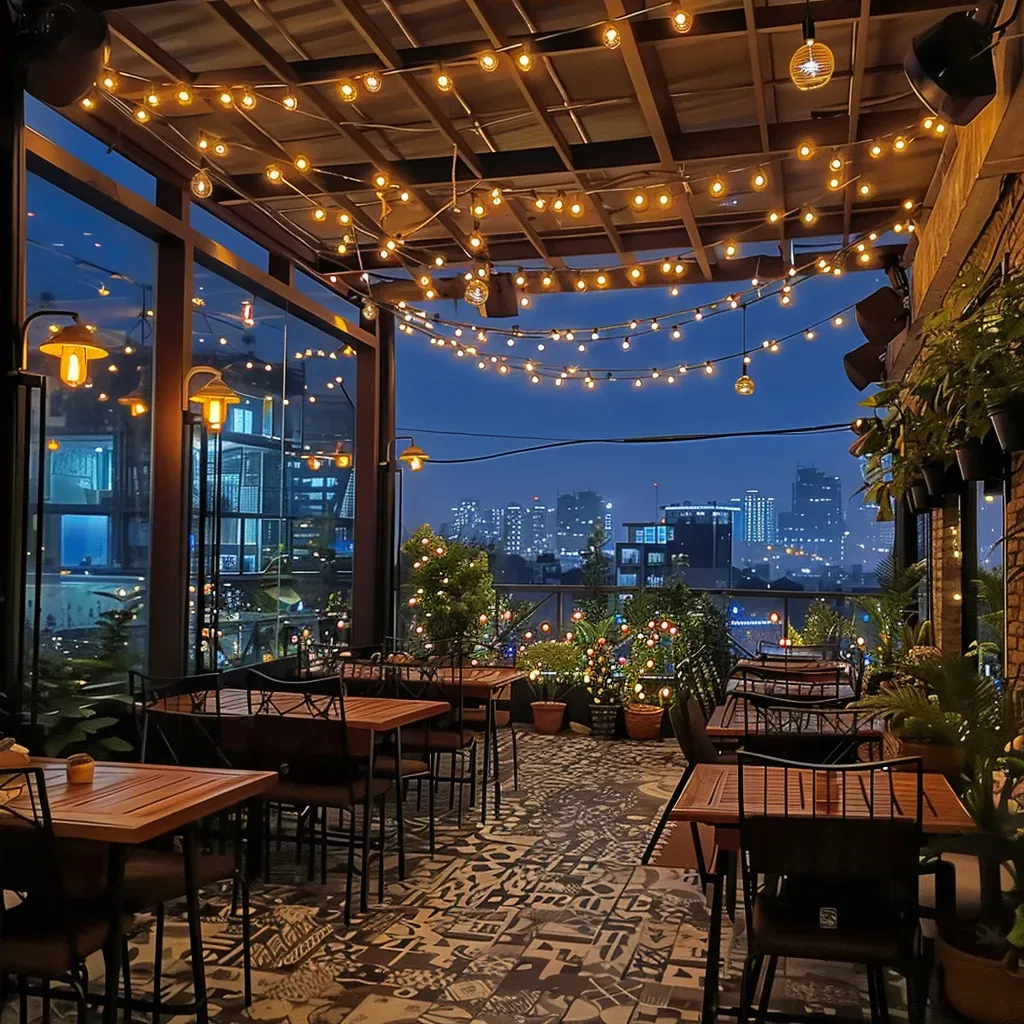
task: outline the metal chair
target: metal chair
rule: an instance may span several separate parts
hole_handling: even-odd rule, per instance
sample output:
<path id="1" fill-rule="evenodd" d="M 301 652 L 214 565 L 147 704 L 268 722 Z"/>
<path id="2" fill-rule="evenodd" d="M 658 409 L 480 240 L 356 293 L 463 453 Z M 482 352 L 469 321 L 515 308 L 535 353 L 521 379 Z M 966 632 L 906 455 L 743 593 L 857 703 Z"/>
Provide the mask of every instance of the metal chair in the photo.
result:
<path id="1" fill-rule="evenodd" d="M 818 763 L 839 763 L 843 761 L 855 761 L 862 726 L 873 719 L 872 712 L 844 707 L 844 703 L 825 700 L 821 701 L 791 700 L 753 693 L 737 693 L 734 697 L 738 704 L 737 714 L 742 716 L 744 732 L 742 746 L 745 751 Z"/>
<path id="2" fill-rule="evenodd" d="M 915 969 L 922 804 L 921 760 L 915 759 L 835 767 L 792 762 L 740 752 L 738 780 L 740 851 L 748 946 L 741 982 L 740 1024 L 748 1020 L 762 971 L 764 975 L 757 1021 L 765 1020 L 779 957 L 859 963 L 866 967 L 873 1022 L 888 1021 L 882 967 L 895 968 L 907 978 L 909 1024 L 920 1024 L 923 1009 Z M 896 796 L 896 768 L 916 773 L 909 800 Z"/>

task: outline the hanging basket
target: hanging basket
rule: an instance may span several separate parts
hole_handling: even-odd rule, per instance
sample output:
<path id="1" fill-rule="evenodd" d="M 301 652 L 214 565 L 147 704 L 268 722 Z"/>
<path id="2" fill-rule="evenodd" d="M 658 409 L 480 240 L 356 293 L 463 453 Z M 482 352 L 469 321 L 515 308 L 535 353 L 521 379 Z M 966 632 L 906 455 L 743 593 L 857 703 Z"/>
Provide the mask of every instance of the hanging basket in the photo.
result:
<path id="1" fill-rule="evenodd" d="M 663 711 L 662 707 L 653 707 L 641 704 L 633 704 L 625 707 L 625 716 L 626 732 L 630 739 L 637 740 L 648 740 L 660 738 Z"/>
<path id="2" fill-rule="evenodd" d="M 619 707 L 615 705 L 607 705 L 591 704 L 589 709 L 591 718 L 591 735 L 593 739 L 610 740 L 614 738 L 618 719 Z"/>

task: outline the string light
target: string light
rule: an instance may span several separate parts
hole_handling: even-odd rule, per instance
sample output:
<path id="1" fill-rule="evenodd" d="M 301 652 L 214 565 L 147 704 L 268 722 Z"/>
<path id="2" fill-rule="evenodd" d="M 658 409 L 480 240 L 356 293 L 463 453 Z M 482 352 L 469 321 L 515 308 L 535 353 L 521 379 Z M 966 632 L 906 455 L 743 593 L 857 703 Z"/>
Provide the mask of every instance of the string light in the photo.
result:
<path id="1" fill-rule="evenodd" d="M 375 188 L 379 190 L 386 189 L 390 183 L 389 175 L 385 172 L 381 171 L 376 171 L 372 178 L 372 182 Z"/>
<path id="2" fill-rule="evenodd" d="M 869 148 L 869 154 L 872 158 L 877 159 L 881 157 L 883 153 L 883 149 L 878 143 L 874 143 Z"/>
<path id="3" fill-rule="evenodd" d="M 767 219 L 768 223 L 773 225 L 778 223 L 783 219 L 783 214 L 778 211 L 772 210 L 767 215 Z"/>
<path id="4" fill-rule="evenodd" d="M 358 96 L 358 90 L 354 81 L 348 77 L 339 81 L 337 85 L 337 90 L 343 102 L 354 103 Z"/>
<path id="5" fill-rule="evenodd" d="M 584 205 L 581 199 L 578 197 L 571 202 L 569 209 L 570 215 L 577 219 L 581 217 L 585 211 Z"/>
<path id="6" fill-rule="evenodd" d="M 239 103 L 242 108 L 248 111 L 254 109 L 257 104 L 257 97 L 252 91 L 247 88 L 245 88 L 240 96 Z"/>
<path id="7" fill-rule="evenodd" d="M 725 244 L 724 249 L 724 253 L 727 258 L 733 258 L 737 254 L 738 248 L 737 243 L 730 241 Z"/>
<path id="8" fill-rule="evenodd" d="M 323 223 L 327 218 L 327 211 L 322 207 L 317 206 L 313 212 L 313 219 L 317 222 Z"/>
<path id="9" fill-rule="evenodd" d="M 688 12 L 680 8 L 674 12 L 671 18 L 671 23 L 675 31 L 681 34 L 689 32 L 692 27 L 692 17 Z"/>
<path id="10" fill-rule="evenodd" d="M 451 76 L 441 68 L 435 76 L 435 86 L 442 92 L 450 92 L 454 87 L 454 82 Z"/>
<path id="11" fill-rule="evenodd" d="M 841 178 L 834 176 L 828 180 L 828 188 L 833 191 L 841 189 L 843 184 Z"/>
<path id="12" fill-rule="evenodd" d="M 843 163 L 842 159 L 837 154 L 831 158 L 829 165 L 831 170 L 838 172 L 842 169 Z"/>
<path id="13" fill-rule="evenodd" d="M 276 165 L 270 164 L 265 170 L 265 175 L 268 180 L 275 184 L 281 182 L 283 179 L 283 174 L 280 168 Z"/>
<path id="14" fill-rule="evenodd" d="M 476 251 L 480 251 L 484 248 L 485 244 L 483 237 L 478 231 L 474 231 L 467 237 L 467 243 L 470 249 Z"/>
<path id="15" fill-rule="evenodd" d="M 213 148 L 214 154 L 219 157 L 225 157 L 228 152 L 228 147 L 222 140 L 218 140 L 214 143 Z"/>
<path id="16" fill-rule="evenodd" d="M 898 154 L 905 152 L 908 146 L 908 140 L 903 136 L 898 136 L 893 140 L 892 147 L 893 151 Z"/>
<path id="17" fill-rule="evenodd" d="M 541 283 L 542 287 L 546 289 L 551 287 L 553 283 L 553 277 L 549 274 L 544 274 L 541 279 Z"/>
<path id="18" fill-rule="evenodd" d="M 902 203 L 903 209 L 909 212 L 914 208 L 915 202 L 911 199 L 907 199 Z"/>
<path id="19" fill-rule="evenodd" d="M 558 195 L 554 200 L 551 207 L 553 212 L 560 213 L 563 211 L 565 204 L 564 196 Z"/>
<path id="20" fill-rule="evenodd" d="M 94 95 L 90 93 L 84 96 L 80 101 L 81 108 L 87 111 L 95 109 L 97 105 L 97 101 Z"/>
<path id="21" fill-rule="evenodd" d="M 337 219 L 339 225 L 344 226 L 350 225 L 352 220 L 351 214 L 346 211 L 343 211 L 338 214 Z"/>
<path id="22" fill-rule="evenodd" d="M 756 193 L 762 191 L 767 187 L 769 182 L 767 174 L 763 169 L 759 168 L 753 175 L 751 181 L 751 186 Z"/>
<path id="23" fill-rule="evenodd" d="M 160 100 L 158 95 L 155 92 L 151 91 L 146 95 L 145 100 L 146 104 L 151 107 L 155 107 L 159 106 Z"/>
<path id="24" fill-rule="evenodd" d="M 219 102 L 226 107 L 232 106 L 234 102 L 233 94 L 227 90 L 222 90 L 218 96 Z"/>
<path id="25" fill-rule="evenodd" d="M 286 110 L 294 112 L 299 108 L 298 100 L 295 93 L 287 92 L 282 99 L 282 105 Z"/>
<path id="26" fill-rule="evenodd" d="M 643 190 L 638 190 L 631 195 L 630 200 L 630 205 L 632 209 L 640 211 L 647 209 L 648 205 L 648 198 L 646 194 Z"/>
<path id="27" fill-rule="evenodd" d="M 724 197 L 727 193 L 727 185 L 723 178 L 717 176 L 710 182 L 708 191 L 712 198 L 718 199 Z"/>
<path id="28" fill-rule="evenodd" d="M 118 86 L 118 77 L 114 71 L 107 69 L 104 73 L 100 80 L 100 84 L 102 88 L 109 92 L 115 92 Z"/>
<path id="29" fill-rule="evenodd" d="M 150 112 L 144 107 L 138 107 L 133 114 L 135 120 L 141 123 L 147 123 L 150 119 Z"/>
<path id="30" fill-rule="evenodd" d="M 659 206 L 662 210 L 668 209 L 672 204 L 672 193 L 666 190 L 658 193 L 657 201 Z"/>
<path id="31" fill-rule="evenodd" d="M 805 141 L 798 145 L 796 152 L 798 159 L 805 161 L 809 160 L 816 154 L 816 147 L 811 141 Z"/>
<path id="32" fill-rule="evenodd" d="M 873 188 L 870 183 L 865 181 L 858 186 L 858 192 L 863 198 L 871 195 Z"/>
<path id="33" fill-rule="evenodd" d="M 201 168 L 192 176 L 190 183 L 190 188 L 193 194 L 198 198 L 203 199 L 207 198 L 212 194 L 213 188 L 212 182 L 209 176 L 205 170 Z"/>
<path id="34" fill-rule="evenodd" d="M 542 212 L 546 209 L 547 201 L 543 196 L 538 196 L 534 198 L 533 202 L 535 209 Z"/>
<path id="35" fill-rule="evenodd" d="M 524 46 L 516 58 L 516 64 L 520 71 L 525 72 L 529 71 L 532 67 L 532 57 L 528 49 Z"/>
<path id="36" fill-rule="evenodd" d="M 805 206 L 801 212 L 801 222 L 806 226 L 811 226 L 817 222 L 817 212 L 811 207 Z"/>
<path id="37" fill-rule="evenodd" d="M 186 85 L 182 84 L 177 87 L 175 96 L 180 105 L 186 106 L 192 103 L 193 95 L 191 88 Z"/>
<path id="38" fill-rule="evenodd" d="M 608 49 L 613 50 L 619 48 L 622 40 L 620 31 L 614 23 L 608 22 L 603 25 L 601 31 L 601 38 L 603 43 Z"/>
<path id="39" fill-rule="evenodd" d="M 297 155 L 294 160 L 294 166 L 301 172 L 307 171 L 310 167 L 310 161 L 305 155 Z"/>
<path id="40" fill-rule="evenodd" d="M 480 55 L 478 61 L 479 65 L 482 70 L 488 73 L 494 72 L 499 67 L 499 60 L 497 54 L 492 51 L 486 51 Z"/>

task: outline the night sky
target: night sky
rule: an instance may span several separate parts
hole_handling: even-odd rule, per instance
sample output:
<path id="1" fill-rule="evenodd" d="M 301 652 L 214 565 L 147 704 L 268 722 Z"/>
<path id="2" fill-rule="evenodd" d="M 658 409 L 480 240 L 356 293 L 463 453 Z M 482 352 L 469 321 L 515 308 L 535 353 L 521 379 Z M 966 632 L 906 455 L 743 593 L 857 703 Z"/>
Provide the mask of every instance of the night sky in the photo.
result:
<path id="1" fill-rule="evenodd" d="M 881 271 L 814 278 L 796 287 L 789 308 L 771 297 L 749 307 L 747 319 L 755 395 L 740 398 L 732 387 L 741 370 L 739 358 L 718 365 L 712 378 L 694 370 L 673 385 L 648 379 L 642 388 L 600 380 L 592 392 L 577 382 L 557 389 L 549 378 L 535 387 L 521 370 L 500 378 L 494 370 L 478 371 L 475 358 L 457 359 L 453 350 L 431 346 L 423 335 L 398 336 L 398 425 L 435 459 L 460 458 L 540 443 L 532 440 L 455 436 L 430 431 L 560 438 L 612 437 L 790 427 L 846 422 L 858 415 L 859 394 L 846 379 L 841 357 L 863 340 L 849 312 L 841 329 L 822 324 L 813 343 L 798 337 L 783 343 L 777 355 L 761 351 L 761 341 L 786 336 L 843 309 L 886 283 Z M 815 437 L 744 439 L 638 446 L 591 445 L 458 466 L 431 465 L 405 480 L 405 522 L 408 527 L 426 519 L 438 526 L 461 499 L 474 498 L 484 507 L 530 502 L 535 495 L 552 507 L 559 492 L 593 488 L 614 504 L 615 522 L 654 517 L 656 482 L 660 502 L 725 500 L 753 487 L 776 497 L 780 511 L 786 510 L 797 465 L 811 465 L 841 475 L 850 501 L 850 524 L 855 542 L 869 518 L 858 511 L 859 469 L 847 450 L 853 436 L 847 432 Z M 672 312 L 723 298 L 729 286 L 692 284 L 671 299 L 667 286 L 616 292 L 536 296 L 519 321 L 489 320 L 488 353 L 535 357 L 557 365 L 612 368 L 621 373 L 670 369 L 741 350 L 740 310 L 688 325 L 680 342 L 671 341 Z M 39 104 L 29 100 L 28 123 L 71 152 L 152 199 L 152 180 Z M 573 343 L 547 344 L 545 353 L 536 353 L 536 343 L 520 340 L 514 350 L 505 347 L 506 330 L 518 322 L 522 327 L 585 329 L 589 352 L 581 356 Z M 607 322 L 663 317 L 661 331 L 635 331 L 628 353 L 616 339 L 589 343 L 590 329 Z M 466 303 L 433 306 L 442 316 L 471 321 L 479 319 Z M 235 252 L 265 267 L 265 254 L 257 246 L 234 244 Z M 81 215 L 69 201 L 64 222 L 70 237 Z M 62 215 L 60 194 L 54 190 L 52 216 Z M 637 254 L 640 259 L 664 256 L 661 252 Z M 687 247 L 682 236 L 675 251 Z"/>

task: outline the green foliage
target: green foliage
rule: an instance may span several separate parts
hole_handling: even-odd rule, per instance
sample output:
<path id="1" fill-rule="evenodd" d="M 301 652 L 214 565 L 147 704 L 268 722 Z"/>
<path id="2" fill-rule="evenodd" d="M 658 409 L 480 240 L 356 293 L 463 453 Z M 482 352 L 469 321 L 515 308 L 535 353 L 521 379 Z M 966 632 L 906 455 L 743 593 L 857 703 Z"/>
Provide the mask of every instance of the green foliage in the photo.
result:
<path id="1" fill-rule="evenodd" d="M 876 569 L 876 576 L 880 585 L 880 593 L 863 595 L 856 598 L 857 604 L 869 617 L 877 643 L 871 648 L 872 662 L 869 672 L 869 686 L 879 678 L 888 676 L 902 668 L 915 648 L 929 645 L 932 641 L 931 623 L 926 621 L 914 626 L 908 622 L 908 609 L 916 604 L 918 592 L 927 575 L 927 562 L 923 560 L 904 568 L 890 557 L 881 561 Z"/>
<path id="2" fill-rule="evenodd" d="M 568 641 L 544 641 L 530 646 L 523 651 L 520 660 L 521 665 L 529 670 L 529 679 L 534 690 L 540 700 L 559 701 L 580 681 L 580 653 L 575 643 Z"/>
<path id="3" fill-rule="evenodd" d="M 823 598 L 816 598 L 810 602 L 807 611 L 803 630 L 798 630 L 790 623 L 787 635 L 796 646 L 812 646 L 839 642 L 856 637 L 856 626 L 853 618 L 846 619 L 835 607 Z"/>
<path id="4" fill-rule="evenodd" d="M 410 563 L 409 580 L 406 589 L 409 606 L 414 609 L 412 628 L 413 647 L 424 653 L 444 656 L 458 652 L 469 654 L 484 636 L 495 606 L 495 594 L 486 551 L 457 542 L 449 542 L 436 534 L 426 523 L 417 528 L 401 550 Z"/>
<path id="5" fill-rule="evenodd" d="M 988 406 L 1024 391 L 1024 274 L 1017 270 L 998 279 L 983 277 L 977 269 L 967 264 L 949 292 L 945 304 L 926 319 L 922 335 L 922 355 L 906 378 L 887 383 L 861 404 L 885 413 L 873 421 L 870 431 L 855 444 L 856 454 L 866 456 L 864 502 L 879 505 L 878 519 L 887 521 L 893 517 L 893 505 L 920 476 L 924 462 L 948 456 L 954 448 L 972 438 L 981 439 L 990 428 Z"/>
<path id="6" fill-rule="evenodd" d="M 623 701 L 622 679 L 618 676 L 617 649 L 622 642 L 623 634 L 617 625 L 614 617 L 608 617 L 598 622 L 582 621 L 577 624 L 574 642 L 580 654 L 583 667 L 582 680 L 591 697 L 591 704 L 620 705 Z"/>
<path id="7" fill-rule="evenodd" d="M 587 539 L 586 547 L 581 554 L 582 581 L 586 588 L 596 588 L 607 585 L 611 581 L 612 562 L 603 549 L 609 538 L 600 520 L 595 525 Z M 576 602 L 588 621 L 601 621 L 609 614 L 609 596 L 601 594 L 594 589 Z"/>

